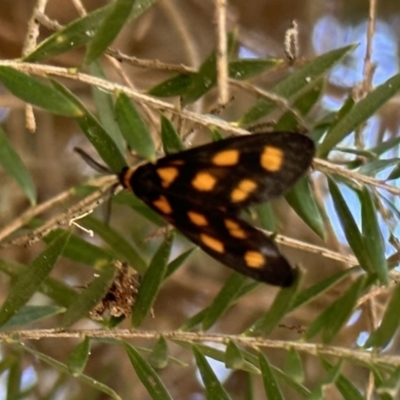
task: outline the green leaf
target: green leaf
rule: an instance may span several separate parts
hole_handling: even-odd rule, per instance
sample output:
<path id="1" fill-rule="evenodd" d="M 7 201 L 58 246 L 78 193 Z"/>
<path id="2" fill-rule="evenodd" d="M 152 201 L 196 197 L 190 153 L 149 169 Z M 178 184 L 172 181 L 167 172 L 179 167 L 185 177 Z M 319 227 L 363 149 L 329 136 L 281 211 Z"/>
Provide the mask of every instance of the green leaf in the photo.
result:
<path id="1" fill-rule="evenodd" d="M 88 337 L 84 337 L 83 341 L 76 346 L 71 352 L 68 357 L 67 363 L 69 371 L 73 376 L 77 376 L 81 374 L 85 368 L 90 352 L 90 340 Z"/>
<path id="2" fill-rule="evenodd" d="M 186 260 L 193 252 L 196 248 L 194 247 L 195 248 L 190 248 L 190 249 L 181 254 L 169 263 L 167 267 L 167 271 L 164 279 L 166 279 L 176 271 Z"/>
<path id="3" fill-rule="evenodd" d="M 328 308 L 313 321 L 307 330 L 304 336 L 306 340 L 310 339 L 316 335 L 321 329 L 324 343 L 330 342 L 352 314 L 357 301 L 364 286 L 365 277 L 362 276 L 357 279 L 345 293 L 331 304 Z"/>
<path id="4" fill-rule="evenodd" d="M 0 164 L 9 175 L 15 180 L 29 200 L 31 205 L 35 205 L 37 195 L 36 188 L 32 179 L 29 173 L 18 154 L 13 148 L 5 133 L 0 126 Z"/>
<path id="5" fill-rule="evenodd" d="M 328 374 L 320 380 L 314 388 L 310 395 L 305 399 L 310 400 L 324 400 L 325 398 L 325 392 L 324 388 L 328 385 L 334 384 L 340 375 L 340 371 L 342 366 L 342 362 L 340 361 L 339 361 L 336 366 L 335 366 L 329 370 Z"/>
<path id="6" fill-rule="evenodd" d="M 11 319 L 0 328 L 3 329 L 8 329 L 26 325 L 31 324 L 56 315 L 65 312 L 65 308 L 56 306 L 31 306 L 27 305 L 22 307 Z"/>
<path id="7" fill-rule="evenodd" d="M 146 267 L 146 263 L 139 253 L 137 249 L 121 235 L 115 230 L 108 225 L 94 218 L 89 216 L 80 221 L 82 226 L 93 231 L 102 238 L 119 257 L 123 257 L 131 266 L 141 274 L 145 273 Z"/>
<path id="8" fill-rule="evenodd" d="M 333 204 L 346 238 L 350 246 L 359 262 L 361 267 L 367 272 L 372 273 L 373 271 L 367 252 L 365 250 L 365 244 L 361 233 L 358 228 L 345 199 L 342 195 L 337 184 L 335 183 L 333 179 L 329 177 L 328 180 L 328 185 L 331 196 L 332 196 Z"/>
<path id="9" fill-rule="evenodd" d="M 257 336 L 261 335 L 266 336 L 277 326 L 280 321 L 290 309 L 299 287 L 300 277 L 300 273 L 297 269 L 295 280 L 291 287 L 281 288 L 269 310 L 264 316 L 260 318 L 249 328 L 245 332 L 247 336 Z"/>
<path id="10" fill-rule="evenodd" d="M 168 364 L 168 347 L 167 342 L 163 336 L 160 336 L 153 348 L 153 349 L 149 358 L 150 365 L 154 368 L 157 369 L 161 369 L 165 368 Z"/>
<path id="11" fill-rule="evenodd" d="M 114 105 L 114 98 L 111 92 L 109 92 L 92 85 L 91 87 L 94 103 L 96 107 L 96 114 L 101 124 L 107 132 L 118 148 L 123 155 L 125 151 L 125 142 L 115 118 Z M 90 64 L 89 69 L 91 75 L 106 80 L 108 79 L 103 70 L 100 62 L 94 62 Z"/>
<path id="12" fill-rule="evenodd" d="M 18 276 L 17 280 L 11 289 L 0 310 L 0 327 L 4 324 L 22 308 L 39 288 L 42 283 L 50 273 L 59 256 L 61 255 L 69 238 L 69 234 L 66 232 L 61 235 L 44 250 L 31 264 L 29 268 Z"/>
<path id="13" fill-rule="evenodd" d="M 205 387 L 206 391 L 207 400 L 212 400 L 216 399 L 221 400 L 230 400 L 231 398 L 225 390 L 207 361 L 206 358 L 199 349 L 198 346 L 193 346 L 193 351 L 196 361 L 197 366 L 199 370 L 203 383 Z"/>
<path id="14" fill-rule="evenodd" d="M 152 87 L 148 92 L 148 94 L 153 96 L 160 97 L 169 97 L 180 96 L 184 94 L 190 85 L 192 78 L 192 74 L 179 74 L 162 82 Z"/>
<path id="15" fill-rule="evenodd" d="M 170 253 L 173 240 L 173 236 L 170 232 L 155 254 L 150 264 L 143 277 L 133 309 L 132 314 L 132 325 L 135 327 L 139 327 L 150 310 L 160 288 L 167 269 L 167 264 Z"/>
<path id="16" fill-rule="evenodd" d="M 182 105 L 183 107 L 194 102 L 202 96 L 213 87 L 215 86 L 217 77 L 216 66 L 216 54 L 214 51 L 201 65 L 198 72 L 192 76 L 190 84 L 185 92 L 182 96 Z M 228 54 L 231 50 L 235 39 L 233 34 L 228 34 Z"/>
<path id="17" fill-rule="evenodd" d="M 369 190 L 365 188 L 359 193 L 361 202 L 362 224 L 362 233 L 365 246 L 365 250 L 369 256 L 370 263 L 373 273 L 375 273 L 382 284 L 387 285 L 389 282 L 388 268 L 385 253 L 385 245 L 377 217 L 378 216 L 378 212 L 375 206 L 373 197 Z"/>
<path id="18" fill-rule="evenodd" d="M 360 267 L 354 267 L 340 271 L 333 275 L 323 280 L 308 288 L 303 290 L 297 294 L 292 303 L 290 311 L 292 311 L 310 302 L 333 287 L 338 283 L 348 276 L 352 273 L 356 272 L 360 272 Z"/>
<path id="19" fill-rule="evenodd" d="M 115 107 L 116 120 L 124 137 L 130 148 L 135 150 L 140 156 L 147 160 L 152 161 L 156 159 L 154 143 L 148 130 L 147 127 L 140 114 L 130 99 L 125 93 L 118 92 Z"/>
<path id="20" fill-rule="evenodd" d="M 335 384 L 338 389 L 345 400 L 361 400 L 365 399 L 365 398 L 356 387 L 353 383 L 342 374 L 341 374 L 336 378 Z M 320 358 L 323 365 L 326 370 L 330 370 L 335 367 L 326 360 L 322 358 Z"/>
<path id="21" fill-rule="evenodd" d="M 128 19 L 132 10 L 136 0 L 116 0 L 99 26 L 87 49 L 84 60 L 84 64 L 88 65 L 100 56 L 114 40 Z"/>
<path id="22" fill-rule="evenodd" d="M 168 154 L 179 152 L 185 150 L 184 146 L 179 135 L 172 124 L 167 118 L 162 115 L 161 118 L 161 139 L 163 144 L 164 152 Z"/>
<path id="23" fill-rule="evenodd" d="M 315 81 L 314 85 L 309 87 L 294 103 L 292 107 L 294 109 L 301 115 L 307 115 L 315 104 L 316 104 L 322 93 L 324 80 L 321 78 Z M 274 126 L 274 130 L 279 131 L 298 131 L 299 122 L 297 117 L 293 113 L 292 111 L 287 111 L 278 121 Z"/>
<path id="24" fill-rule="evenodd" d="M 371 334 L 364 346 L 366 348 L 370 347 L 381 348 L 386 346 L 393 338 L 400 324 L 400 312 L 399 314 L 398 309 L 400 302 L 400 285 L 397 285 L 394 291 L 385 313 L 379 327 Z"/>
<path id="25" fill-rule="evenodd" d="M 75 118 L 76 121 L 89 141 L 90 141 L 106 164 L 110 167 L 113 172 L 118 173 L 126 166 L 126 162 L 115 143 L 107 132 L 103 128 L 98 121 L 88 110 L 82 102 L 71 92 L 65 87 L 53 80 L 53 85 L 80 109 L 80 116 Z"/>
<path id="26" fill-rule="evenodd" d="M 56 360 L 40 352 L 34 350 L 27 346 L 22 346 L 21 344 L 20 348 L 26 351 L 47 364 L 62 374 L 71 375 L 67 365 L 63 364 Z M 113 399 L 118 400 L 122 400 L 120 396 L 109 387 L 94 379 L 84 374 L 81 374 L 75 377 L 77 380 L 91 387 L 108 395 Z"/>
<path id="27" fill-rule="evenodd" d="M 66 52 L 74 48 L 84 45 L 92 38 L 93 34 L 113 5 L 111 4 L 96 10 L 79 19 L 74 20 L 61 30 L 51 35 L 37 46 L 35 50 L 24 58 L 24 61 L 31 62 L 40 61 Z"/>
<path id="28" fill-rule="evenodd" d="M 229 62 L 228 69 L 229 77 L 233 79 L 240 80 L 245 80 L 253 77 L 257 75 L 261 74 L 269 69 L 278 67 L 284 63 L 284 59 L 242 59 Z"/>
<path id="29" fill-rule="evenodd" d="M 328 133 L 318 149 L 318 155 L 323 158 L 327 156 L 330 150 L 363 123 L 365 122 L 384 104 L 397 93 L 400 88 L 400 74 L 399 74 L 392 77 L 369 93 L 366 97 L 355 104 L 351 111 L 338 121 L 338 122 Z"/>
<path id="30" fill-rule="evenodd" d="M 392 159 L 383 159 L 379 160 L 379 159 L 369 162 L 360 167 L 358 172 L 361 174 L 369 176 L 373 176 L 373 177 L 380 172 L 386 169 L 394 166 L 399 164 L 400 160 L 399 158 L 394 158 Z"/>
<path id="31" fill-rule="evenodd" d="M 7 387 L 6 391 L 7 395 L 7 400 L 11 400 L 21 398 L 22 394 L 20 389 L 22 385 L 22 375 L 23 371 L 21 354 L 20 354 L 13 358 L 12 364 L 10 365 L 8 377 L 7 382 Z"/>
<path id="32" fill-rule="evenodd" d="M 240 369 L 244 366 L 245 360 L 244 355 L 240 348 L 237 346 L 235 342 L 231 341 L 229 341 L 226 349 L 225 356 L 225 364 L 226 368 L 235 369 Z"/>
<path id="33" fill-rule="evenodd" d="M 132 365 L 138 377 L 147 390 L 152 400 L 172 400 L 172 398 L 160 379 L 154 370 L 143 358 L 134 347 L 124 341 L 124 346 L 129 358 Z"/>
<path id="34" fill-rule="evenodd" d="M 67 310 L 62 319 L 60 326 L 64 328 L 71 325 L 81 319 L 87 317 L 88 313 L 97 305 L 106 294 L 113 281 L 114 278 L 117 271 L 113 264 L 107 264 L 93 280 L 89 284 L 86 289 L 82 291 L 70 305 Z"/>
<path id="35" fill-rule="evenodd" d="M 305 378 L 305 373 L 300 355 L 296 349 L 290 348 L 287 354 L 285 361 L 285 371 L 295 382 L 299 383 L 304 382 Z"/>
<path id="36" fill-rule="evenodd" d="M 203 330 L 207 330 L 219 320 L 222 316 L 229 308 L 235 300 L 243 285 L 246 279 L 245 276 L 237 273 L 233 273 L 229 278 L 223 287 L 214 299 L 211 305 L 207 307 L 207 311 L 204 318 L 202 322 Z"/>
<path id="37" fill-rule="evenodd" d="M 281 392 L 272 370 L 271 366 L 268 360 L 265 355 L 261 352 L 259 352 L 259 362 L 262 375 L 265 392 L 268 400 L 285 400 Z"/>
<path id="38" fill-rule="evenodd" d="M 353 50 L 356 46 L 350 45 L 324 54 L 318 57 L 314 60 L 301 67 L 292 73 L 286 78 L 276 85 L 271 91 L 275 95 L 288 99 L 292 98 L 296 95 L 301 95 L 302 91 L 311 86 L 315 85 L 315 81 L 323 75 L 337 63 L 341 61 L 348 52 Z M 238 122 L 240 126 L 251 124 L 271 112 L 276 108 L 276 104 L 270 100 L 264 99 L 260 99 L 250 108 Z"/>
<path id="39" fill-rule="evenodd" d="M 64 53 L 70 50 L 83 45 L 90 41 L 98 28 L 115 4 L 112 3 L 89 13 L 83 17 L 75 20 L 59 31 L 55 33 L 39 44 L 33 52 L 25 57 L 24 61 L 34 62 L 49 58 L 56 55 Z M 130 18 L 136 18 L 150 7 L 157 0 L 137 0 L 130 15 Z"/>
<path id="40" fill-rule="evenodd" d="M 82 115 L 81 110 L 60 91 L 50 86 L 44 84 L 40 81 L 28 75 L 6 66 L 0 66 L 0 80 L 3 84 L 12 94 L 26 102 L 55 114 L 71 117 L 78 117 Z"/>
<path id="41" fill-rule="evenodd" d="M 311 185 L 309 180 L 307 177 L 303 177 L 285 194 L 285 198 L 289 204 L 301 219 L 319 236 L 323 239 L 325 239 L 325 229 L 324 222 L 317 203 L 315 200 Z"/>

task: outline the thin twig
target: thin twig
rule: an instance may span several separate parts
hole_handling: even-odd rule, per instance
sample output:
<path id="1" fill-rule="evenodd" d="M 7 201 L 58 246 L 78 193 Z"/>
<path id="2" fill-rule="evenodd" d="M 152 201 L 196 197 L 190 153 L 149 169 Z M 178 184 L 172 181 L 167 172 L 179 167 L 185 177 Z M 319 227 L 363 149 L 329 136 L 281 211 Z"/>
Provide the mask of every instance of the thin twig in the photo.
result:
<path id="1" fill-rule="evenodd" d="M 85 337 L 91 338 L 136 339 L 157 339 L 161 336 L 166 339 L 171 340 L 200 343 L 207 342 L 227 344 L 232 341 L 240 345 L 249 346 L 253 348 L 264 348 L 294 350 L 319 357 L 320 356 L 330 356 L 352 360 L 351 361 L 369 365 L 374 364 L 381 364 L 390 365 L 396 367 L 400 366 L 400 357 L 371 352 L 360 349 L 341 347 L 295 341 L 272 340 L 259 337 L 249 337 L 238 335 L 208 334 L 209 333 L 174 331 L 148 331 L 121 329 L 115 329 L 111 331 L 107 329 L 75 330 L 62 331 L 55 329 L 39 329 L 35 330 L 20 330 L 9 332 L 0 332 L 0 340 L 8 342 L 17 340 L 36 340 L 53 338 L 57 339 L 64 338 L 74 338 L 81 339 Z"/>
<path id="2" fill-rule="evenodd" d="M 227 37 L 226 18 L 227 7 L 226 0 L 217 0 L 215 12 L 216 18 L 217 51 L 216 56 L 217 54 L 217 76 L 218 98 L 218 104 L 220 107 L 226 105 L 229 100 L 228 71 Z"/>

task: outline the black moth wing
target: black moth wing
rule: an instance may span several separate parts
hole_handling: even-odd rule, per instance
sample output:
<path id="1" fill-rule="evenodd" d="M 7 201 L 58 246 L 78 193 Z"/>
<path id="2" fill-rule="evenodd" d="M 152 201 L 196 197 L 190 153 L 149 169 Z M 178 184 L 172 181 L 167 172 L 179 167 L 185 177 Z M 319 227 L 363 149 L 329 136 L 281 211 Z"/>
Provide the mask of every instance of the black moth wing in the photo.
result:
<path id="1" fill-rule="evenodd" d="M 223 264 L 246 276 L 262 282 L 280 286 L 289 286 L 293 283 L 294 271 L 286 260 L 280 253 L 273 241 L 265 234 L 248 223 L 237 217 L 221 211 L 213 211 L 191 208 L 192 205 L 177 198 L 167 198 L 174 212 L 165 218 L 184 235 L 208 254 Z"/>
<path id="2" fill-rule="evenodd" d="M 289 132 L 275 132 L 273 133 L 262 133 L 230 138 L 191 149 L 184 152 L 166 156 L 156 162 L 151 178 L 146 177 L 147 184 L 152 186 L 152 182 L 163 189 L 164 193 L 185 199 L 199 207 L 214 209 L 240 209 L 254 203 L 260 203 L 281 195 L 298 180 L 300 176 L 304 174 L 311 164 L 315 152 L 313 140 L 303 135 Z M 168 177 L 168 171 L 177 171 L 176 176 Z M 166 181 L 162 175 L 166 172 Z M 207 178 L 214 179 L 211 183 Z M 200 177 L 205 177 L 204 182 Z M 266 160 L 262 166 L 262 160 Z M 141 186 L 146 183 L 142 181 Z"/>

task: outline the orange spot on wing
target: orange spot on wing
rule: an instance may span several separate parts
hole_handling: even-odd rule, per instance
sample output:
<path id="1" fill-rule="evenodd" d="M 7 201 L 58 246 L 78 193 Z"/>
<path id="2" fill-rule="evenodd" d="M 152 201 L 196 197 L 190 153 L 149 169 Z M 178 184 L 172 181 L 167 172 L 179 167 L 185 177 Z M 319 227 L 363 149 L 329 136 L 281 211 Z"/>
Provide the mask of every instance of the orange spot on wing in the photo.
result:
<path id="1" fill-rule="evenodd" d="M 207 172 L 198 172 L 194 178 L 191 183 L 194 188 L 200 191 L 209 191 L 213 190 L 214 187 L 217 181 L 217 180 L 214 176 Z"/>
<path id="2" fill-rule="evenodd" d="M 162 181 L 162 186 L 165 188 L 169 187 L 173 182 L 179 174 L 179 170 L 177 168 L 173 167 L 161 167 L 163 168 L 158 168 L 156 171 Z"/>
<path id="3" fill-rule="evenodd" d="M 200 237 L 200 239 L 204 245 L 205 245 L 211 249 L 219 253 L 223 253 L 224 251 L 224 244 L 220 241 L 210 236 L 205 234 L 201 234 Z"/>
<path id="4" fill-rule="evenodd" d="M 205 216 L 199 213 L 193 211 L 189 211 L 187 214 L 189 218 L 192 223 L 198 226 L 204 226 L 208 225 L 208 222 Z"/>
<path id="5" fill-rule="evenodd" d="M 238 163 L 240 154 L 238 150 L 234 150 L 233 149 L 229 150 L 225 150 L 215 154 L 212 158 L 212 163 L 217 166 L 230 166 L 235 165 Z"/>
<path id="6" fill-rule="evenodd" d="M 254 181 L 249 179 L 245 179 L 241 181 L 240 181 L 238 185 L 236 187 L 231 193 L 231 198 L 232 202 L 239 202 L 244 200 L 247 199 L 250 194 L 257 188 L 257 183 Z"/>
<path id="7" fill-rule="evenodd" d="M 275 172 L 280 170 L 282 166 L 284 158 L 284 154 L 282 150 L 278 148 L 270 146 L 265 146 L 263 153 L 261 155 L 260 162 L 262 167 L 266 170 L 271 172 Z"/>
<path id="8" fill-rule="evenodd" d="M 160 211 L 165 214 L 170 214 L 172 213 L 172 209 L 170 204 L 165 196 L 160 196 L 157 200 L 153 201 L 153 205 Z"/>
<path id="9" fill-rule="evenodd" d="M 241 239 L 245 239 L 247 236 L 246 232 L 242 229 L 238 223 L 230 219 L 226 219 L 224 222 L 226 227 L 228 230 L 231 236 Z"/>
<path id="10" fill-rule="evenodd" d="M 244 258 L 246 265 L 250 268 L 260 268 L 264 266 L 266 262 L 265 257 L 260 252 L 256 251 L 247 251 L 244 256 Z"/>

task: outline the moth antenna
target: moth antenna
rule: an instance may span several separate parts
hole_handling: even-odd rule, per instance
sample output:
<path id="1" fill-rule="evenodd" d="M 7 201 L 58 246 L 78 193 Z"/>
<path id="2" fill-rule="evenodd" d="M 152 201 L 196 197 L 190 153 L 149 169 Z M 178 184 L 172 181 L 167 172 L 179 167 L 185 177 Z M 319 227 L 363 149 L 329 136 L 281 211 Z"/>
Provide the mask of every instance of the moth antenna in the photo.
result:
<path id="1" fill-rule="evenodd" d="M 79 154 L 86 163 L 95 170 L 102 173 L 111 174 L 113 173 L 110 169 L 102 164 L 101 164 L 95 160 L 87 153 L 83 150 L 80 148 L 76 147 L 75 146 L 74 151 Z"/>

